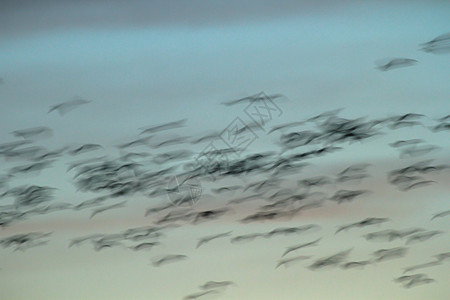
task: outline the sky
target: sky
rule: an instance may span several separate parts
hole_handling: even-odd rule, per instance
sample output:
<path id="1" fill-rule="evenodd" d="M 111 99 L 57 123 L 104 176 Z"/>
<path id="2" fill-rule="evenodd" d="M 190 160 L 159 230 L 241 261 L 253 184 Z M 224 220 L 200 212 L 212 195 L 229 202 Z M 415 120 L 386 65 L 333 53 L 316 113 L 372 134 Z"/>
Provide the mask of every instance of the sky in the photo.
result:
<path id="1" fill-rule="evenodd" d="M 73 184 L 73 174 L 66 172 L 68 162 L 104 155 L 118 157 L 117 145 L 134 139 L 144 127 L 186 119 L 186 126 L 170 131 L 160 139 L 178 136 L 198 137 L 213 132 L 222 132 L 237 118 L 250 125 L 252 121 L 244 105 L 226 106 L 220 103 L 260 93 L 284 95 L 276 101 L 279 111 L 264 130 L 255 131 L 256 139 L 244 153 L 276 151 L 279 133 L 269 134 L 267 128 L 312 117 L 323 112 L 341 108 L 340 117 L 376 119 L 409 113 L 424 113 L 426 125 L 393 130 L 368 142 L 345 145 L 345 150 L 312 160 L 302 172 L 289 179 L 291 185 L 298 179 L 319 175 L 333 176 L 352 163 L 370 162 L 371 176 L 359 185 L 348 184 L 347 188 L 367 188 L 374 192 L 350 204 L 331 204 L 307 211 L 297 218 L 275 222 L 240 223 L 235 221 L 254 212 L 250 203 L 235 207 L 234 213 L 217 220 L 196 225 L 187 224 L 168 231 L 162 245 L 147 252 L 137 252 L 118 247 L 95 252 L 89 243 L 68 248 L 70 239 L 89 234 L 120 232 L 128 228 L 151 225 L 154 219 L 144 216 L 145 208 L 169 202 L 166 196 L 148 197 L 139 194 L 131 195 L 125 209 L 106 211 L 89 220 L 90 211 L 59 211 L 18 221 L 0 230 L 0 239 L 16 234 L 36 231 L 53 232 L 48 244 L 22 252 L 0 247 L 0 299 L 180 299 L 199 290 L 198 286 L 208 281 L 232 281 L 237 283 L 216 295 L 216 299 L 449 299 L 448 264 L 421 270 L 437 282 L 406 289 L 394 281 L 404 267 L 427 262 L 432 255 L 449 251 L 448 217 L 429 221 L 432 214 L 449 209 L 449 170 L 431 175 L 436 184 L 404 192 L 387 183 L 386 172 L 428 158 L 440 164 L 450 164 L 448 130 L 432 133 L 427 126 L 450 113 L 450 55 L 446 53 L 429 53 L 420 50 L 422 44 L 450 31 L 450 3 L 446 1 L 264 1 L 57 1 L 1 1 L 0 9 L 0 144 L 16 141 L 12 131 L 41 126 L 52 128 L 51 137 L 34 142 L 51 150 L 91 143 L 102 145 L 103 149 L 75 156 L 64 155 L 40 173 L 19 174 L 9 183 L 10 187 L 32 184 L 55 187 L 57 201 L 75 204 L 94 197 L 95 193 L 79 191 Z M 288 268 L 274 268 L 279 256 L 288 246 L 322 237 L 320 246 L 300 253 L 317 259 L 352 248 L 351 259 L 363 260 L 375 250 L 404 245 L 404 241 L 369 243 L 360 236 L 378 230 L 412 227 L 444 231 L 441 236 L 410 246 L 407 257 L 346 271 L 340 268 L 312 271 L 306 268 L 312 261 L 299 262 Z M 255 232 L 267 232 L 277 227 L 298 226 L 311 223 L 321 225 L 321 231 L 297 236 L 277 237 L 235 245 L 227 239 L 219 239 L 195 250 L 198 237 L 232 230 L 232 236 Z M 194 209 L 213 207 L 239 195 L 215 195 L 210 190 L 221 185 L 249 183 L 251 178 L 237 176 L 217 183 L 201 180 L 202 194 Z M 401 158 L 389 144 L 397 140 L 419 138 L 440 148 L 422 158 Z M 391 223 L 350 231 L 335 238 L 336 226 L 356 222 L 368 216 L 390 217 Z M 414 65 L 382 72 L 376 67 L 377 60 L 408 57 L 417 61 Z M 71 100 L 77 97 L 91 101 L 63 115 L 48 112 L 51 106 Z M 155 256 L 183 252 L 190 259 L 157 268 L 150 263 Z M 2 153 L 0 175 L 27 162 L 8 159 Z M 186 150 L 184 144 L 158 149 L 140 148 L 154 155 L 172 150 Z M 188 146 L 196 153 L 201 152 L 207 144 Z M 0 205 L 8 205 L 12 199 L 2 196 Z"/>

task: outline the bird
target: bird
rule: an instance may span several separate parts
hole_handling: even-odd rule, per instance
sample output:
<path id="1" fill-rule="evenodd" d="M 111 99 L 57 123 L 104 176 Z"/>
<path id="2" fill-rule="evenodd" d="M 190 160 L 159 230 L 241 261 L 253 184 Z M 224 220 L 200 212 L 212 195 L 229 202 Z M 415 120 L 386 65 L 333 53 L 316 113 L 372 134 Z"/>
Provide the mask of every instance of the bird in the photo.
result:
<path id="1" fill-rule="evenodd" d="M 90 218 L 91 219 L 96 215 L 105 211 L 112 209 L 124 207 L 124 204 L 128 201 L 126 200 L 115 204 L 109 205 L 102 207 L 99 208 L 92 211 Z"/>
<path id="2" fill-rule="evenodd" d="M 369 217 L 361 221 L 347 225 L 342 226 L 338 228 L 338 230 L 334 233 L 336 234 L 343 230 L 347 230 L 353 227 L 363 227 L 382 223 L 387 222 L 391 219 L 387 218 L 377 218 Z"/>
<path id="3" fill-rule="evenodd" d="M 135 251 L 145 250 L 150 249 L 160 244 L 159 242 L 145 242 L 134 246 L 128 247 L 131 249 Z"/>
<path id="4" fill-rule="evenodd" d="M 310 256 L 296 256 L 291 258 L 279 260 L 275 268 L 277 268 L 281 266 L 285 266 L 286 267 L 293 263 L 294 262 L 301 260 L 304 260 L 310 258 Z"/>
<path id="5" fill-rule="evenodd" d="M 157 125 L 145 128 L 141 128 L 142 130 L 140 134 L 140 135 L 145 134 L 151 134 L 156 133 L 162 131 L 184 127 L 186 122 L 187 122 L 187 119 L 184 119 L 180 120 L 163 124 L 159 125 Z"/>
<path id="6" fill-rule="evenodd" d="M 449 33 L 445 33 L 440 35 L 425 43 L 419 44 L 422 46 L 421 50 L 428 53 L 441 54 L 450 52 L 450 31 Z"/>
<path id="7" fill-rule="evenodd" d="M 414 59 L 406 58 L 392 58 L 394 59 L 390 59 L 386 62 L 383 62 L 383 60 L 380 60 L 376 62 L 377 66 L 378 69 L 382 71 L 388 71 L 393 69 L 405 67 L 414 65 L 414 64 L 418 63 L 418 61 Z"/>
<path id="8" fill-rule="evenodd" d="M 92 144 L 85 144 L 75 148 L 74 149 L 69 151 L 68 153 L 71 155 L 78 155 L 78 154 L 96 150 L 100 149 L 104 149 L 103 148 L 101 145 L 97 144 Z"/>
<path id="9" fill-rule="evenodd" d="M 188 258 L 186 255 L 176 254 L 170 254 L 172 255 L 167 255 L 159 259 L 153 261 L 153 266 L 158 267 L 169 263 L 173 263 L 179 261 L 184 260 Z"/>
<path id="10" fill-rule="evenodd" d="M 183 298 L 185 300 L 191 300 L 200 298 L 207 295 L 214 294 L 218 294 L 219 292 L 215 290 L 207 290 L 209 291 L 204 291 L 188 295 Z"/>
<path id="11" fill-rule="evenodd" d="M 357 261 L 349 262 L 342 264 L 341 263 L 341 268 L 345 269 L 356 268 L 361 268 L 367 265 L 372 263 L 372 261 L 370 260 L 366 260 L 364 261 Z"/>
<path id="12" fill-rule="evenodd" d="M 416 285 L 425 284 L 431 283 L 435 281 L 434 279 L 428 277 L 426 274 L 420 273 L 421 274 L 407 275 L 401 276 L 397 278 L 394 279 L 394 281 L 402 284 L 406 288 L 410 288 L 416 286 Z"/>
<path id="13" fill-rule="evenodd" d="M 205 283 L 202 285 L 198 287 L 203 290 L 208 290 L 220 288 L 227 287 L 232 285 L 236 285 L 234 282 L 230 281 L 209 281 Z"/>
<path id="14" fill-rule="evenodd" d="M 315 270 L 327 267 L 333 267 L 338 265 L 346 259 L 346 258 L 352 250 L 353 249 L 349 249 L 336 253 L 336 254 L 318 259 L 312 264 L 308 267 L 311 270 Z"/>
<path id="15" fill-rule="evenodd" d="M 228 232 L 212 235 L 200 238 L 197 244 L 196 248 L 198 248 L 204 244 L 205 244 L 213 240 L 224 237 L 229 236 L 232 232 L 233 231 L 228 231 Z"/>
<path id="16" fill-rule="evenodd" d="M 437 219 L 435 218 L 440 218 L 445 217 L 450 215 L 450 210 L 448 210 L 446 211 L 440 212 L 433 215 L 431 219 L 432 220 Z"/>
<path id="17" fill-rule="evenodd" d="M 374 256 L 376 256 L 375 261 L 378 262 L 385 261 L 385 260 L 397 258 L 405 256 L 407 252 L 408 248 L 404 247 L 394 247 L 396 248 L 382 249 L 378 250 L 373 253 Z"/>
<path id="18" fill-rule="evenodd" d="M 297 245 L 288 247 L 284 253 L 282 254 L 282 258 L 291 252 L 298 250 L 305 247 L 313 246 L 317 246 L 318 242 L 323 238 L 320 238 L 310 242 Z"/>
<path id="19" fill-rule="evenodd" d="M 38 137 L 40 138 L 49 137 L 51 136 L 53 131 L 51 128 L 43 126 L 38 126 L 40 127 L 29 128 L 27 129 L 17 130 L 10 133 L 16 137 L 20 137 L 26 140 L 29 139 L 34 139 Z"/>
<path id="20" fill-rule="evenodd" d="M 439 265 L 442 263 L 438 260 L 434 261 L 417 265 L 412 266 L 405 268 L 403 273 L 406 273 L 414 271 L 420 269 L 427 268 L 433 266 Z"/>
<path id="21" fill-rule="evenodd" d="M 82 105 L 83 105 L 93 102 L 90 100 L 86 100 L 79 97 L 76 97 L 75 99 L 68 101 L 60 103 L 50 107 L 48 113 L 50 113 L 54 111 L 58 111 L 58 112 L 61 116 L 66 114 L 76 108 Z"/>
<path id="22" fill-rule="evenodd" d="M 246 97 L 235 100 L 227 101 L 221 103 L 226 106 L 230 106 L 242 103 L 249 103 L 253 102 L 271 100 L 283 97 L 283 95 L 281 94 L 266 95 L 262 92 L 260 93 Z"/>
<path id="23" fill-rule="evenodd" d="M 431 231 L 419 232 L 408 236 L 407 238 L 406 245 L 416 242 L 420 242 L 425 241 L 437 235 L 439 235 L 443 233 L 443 232 L 438 230 L 435 230 Z"/>

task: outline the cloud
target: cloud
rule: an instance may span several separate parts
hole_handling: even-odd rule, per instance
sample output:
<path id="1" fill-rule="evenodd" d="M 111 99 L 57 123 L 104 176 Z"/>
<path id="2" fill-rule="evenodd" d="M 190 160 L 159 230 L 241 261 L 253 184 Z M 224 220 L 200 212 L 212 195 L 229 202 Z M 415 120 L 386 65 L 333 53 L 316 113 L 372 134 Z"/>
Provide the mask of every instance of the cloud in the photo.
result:
<path id="1" fill-rule="evenodd" d="M 237 0 L 223 1 L 196 0 L 188 1 L 177 0 L 173 1 L 159 0 L 146 1 L 142 0 L 120 1 L 115 0 L 109 1 L 102 0 L 86 1 L 60 1 L 50 0 L 36 1 L 27 0 L 23 1 L 5 1 L 0 4 L 0 29 L 4 34 L 32 33 L 48 30 L 74 28 L 91 28 L 95 27 L 108 28 L 138 27 L 201 26 L 220 25 L 234 23 L 245 23 L 257 21 L 264 21 L 311 13 L 323 10 L 330 11 L 354 1 L 339 2 L 328 0 L 319 3 L 313 0 L 299 1 L 291 1 L 285 0 L 241 1 Z"/>

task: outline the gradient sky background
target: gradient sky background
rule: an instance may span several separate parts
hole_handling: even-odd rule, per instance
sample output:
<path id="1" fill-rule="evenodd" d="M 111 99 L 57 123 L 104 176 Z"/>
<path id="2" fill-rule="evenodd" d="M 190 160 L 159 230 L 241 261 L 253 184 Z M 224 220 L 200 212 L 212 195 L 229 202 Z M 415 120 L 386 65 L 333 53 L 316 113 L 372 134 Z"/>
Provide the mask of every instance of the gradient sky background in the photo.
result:
<path id="1" fill-rule="evenodd" d="M 0 118 L 0 143 L 14 141 L 11 131 L 38 126 L 53 128 L 53 136 L 41 142 L 50 149 L 86 143 L 99 143 L 112 154 L 116 145 L 139 133 L 139 128 L 187 118 L 187 126 L 176 134 L 195 136 L 222 129 L 237 117 L 250 121 L 243 111 L 245 106 L 225 107 L 220 102 L 256 94 L 261 91 L 286 95 L 278 104 L 283 112 L 271 125 L 301 120 L 331 109 L 344 108 L 340 116 L 351 118 L 366 116 L 376 118 L 411 112 L 423 113 L 430 118 L 442 117 L 450 113 L 450 55 L 419 52 L 419 44 L 450 31 L 450 1 L 379 1 L 369 4 L 364 1 L 213 1 L 97 1 L 4 1 L 0 3 Z M 56 213 L 19 222 L 0 231 L 0 238 L 30 231 L 53 231 L 50 244 L 23 252 L 0 248 L 0 299 L 180 299 L 208 280 L 233 280 L 238 286 L 229 288 L 218 299 L 447 299 L 450 295 L 448 264 L 424 271 L 438 282 L 405 290 L 391 279 L 401 276 L 400 268 L 429 261 L 429 256 L 450 250 L 448 232 L 427 242 L 413 245 L 407 257 L 358 270 L 309 271 L 300 263 L 286 269 L 274 269 L 275 262 L 287 246 L 325 236 L 319 247 L 305 250 L 304 254 L 318 258 L 354 247 L 351 258 L 360 261 L 379 248 L 401 246 L 403 242 L 368 244 L 360 235 L 385 228 L 423 227 L 432 230 L 447 230 L 450 218 L 429 222 L 430 215 L 449 208 L 450 177 L 448 170 L 435 177 L 437 184 L 405 194 L 386 183 L 386 171 L 406 165 L 413 160 L 401 160 L 387 142 L 418 137 L 442 148 L 431 156 L 441 163 L 450 163 L 448 132 L 431 133 L 423 128 L 398 130 L 369 143 L 350 145 L 348 149 L 318 160 L 302 176 L 335 174 L 351 163 L 370 162 L 372 177 L 361 185 L 377 192 L 352 205 L 332 205 L 310 211 L 287 223 L 238 224 L 234 215 L 204 226 L 188 226 L 171 231 L 163 246 L 150 253 L 138 253 L 117 248 L 96 252 L 88 245 L 68 249 L 68 239 L 96 232 L 117 232 L 132 227 L 151 224 L 151 219 L 142 217 L 145 208 L 168 200 L 137 197 L 128 203 L 125 209 L 107 212 L 89 221 L 89 211 Z M 320 224 L 322 231 L 295 237 L 281 237 L 233 246 L 226 238 L 195 250 L 196 239 L 208 234 L 233 230 L 233 235 L 267 231 L 279 226 L 296 226 L 309 223 Z M 56 194 L 61 201 L 77 203 L 93 196 L 76 191 L 65 171 L 68 160 L 63 159 L 37 176 L 23 176 L 15 179 L 15 184 L 38 184 L 58 187 Z M 391 217 L 392 223 L 343 235 L 338 239 L 333 238 L 336 226 L 360 220 L 368 216 Z M 387 72 L 376 70 L 374 61 L 388 57 L 405 57 L 419 60 L 416 65 Z M 76 95 L 93 101 L 63 116 L 46 113 L 51 105 L 70 100 Z M 170 252 L 185 253 L 190 260 L 159 268 L 149 265 L 151 257 Z M 248 152 L 272 150 L 276 137 L 258 131 L 258 138 Z M 201 208 L 226 199 L 211 199 L 206 192 L 198 204 Z M 2 161 L 2 174 L 14 166 L 14 162 Z M 246 216 L 250 211 L 244 207 L 236 214 Z M 201 184 L 207 191 L 209 182 Z"/>

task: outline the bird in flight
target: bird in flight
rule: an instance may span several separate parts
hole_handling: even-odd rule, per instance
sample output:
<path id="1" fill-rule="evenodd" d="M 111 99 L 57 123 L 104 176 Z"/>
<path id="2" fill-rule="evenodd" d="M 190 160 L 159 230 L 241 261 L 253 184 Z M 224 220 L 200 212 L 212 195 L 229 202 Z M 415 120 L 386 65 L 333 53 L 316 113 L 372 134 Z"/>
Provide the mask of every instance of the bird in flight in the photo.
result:
<path id="1" fill-rule="evenodd" d="M 383 62 L 383 60 L 380 60 L 376 62 L 377 66 L 378 69 L 382 71 L 388 71 L 394 69 L 401 68 L 414 65 L 414 64 L 418 63 L 418 61 L 414 59 L 404 58 L 393 58 L 386 62 Z"/>
<path id="2" fill-rule="evenodd" d="M 50 113 L 56 110 L 61 116 L 64 115 L 78 107 L 85 104 L 92 102 L 91 100 L 87 100 L 80 98 L 75 98 L 75 99 L 57 104 L 58 105 L 51 106 L 48 112 L 49 113 Z"/>

